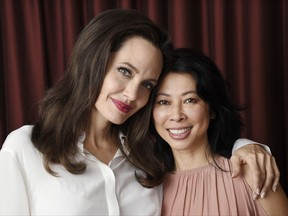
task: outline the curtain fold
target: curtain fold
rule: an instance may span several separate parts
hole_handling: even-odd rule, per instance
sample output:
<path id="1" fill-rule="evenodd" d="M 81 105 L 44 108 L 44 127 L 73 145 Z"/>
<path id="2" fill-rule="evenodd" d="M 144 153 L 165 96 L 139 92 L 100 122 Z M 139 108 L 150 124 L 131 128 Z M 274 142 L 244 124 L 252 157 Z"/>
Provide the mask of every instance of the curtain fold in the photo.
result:
<path id="1" fill-rule="evenodd" d="M 29 5 L 22 1 L 17 1 L 17 8 L 14 1 L 1 1 L 1 37 L 3 61 L 1 67 L 1 71 L 4 73 L 3 78 L 3 86 L 1 86 L 1 91 L 4 96 L 2 103 L 4 104 L 4 112 L 1 116 L 1 128 L 7 129 L 0 134 L 3 134 L 1 138 L 10 130 L 24 122 L 30 117 L 33 116 L 33 107 L 37 99 L 41 96 L 44 89 L 45 78 L 44 71 L 45 71 L 44 62 L 45 55 L 41 28 L 42 25 L 39 12 L 39 1 L 32 1 Z"/>
<path id="2" fill-rule="evenodd" d="M 242 115 L 246 124 L 243 132 L 243 136 L 266 144 L 270 146 L 280 168 L 283 186 L 287 188 L 283 183 L 288 181 L 288 89 L 288 42 L 288 4 L 286 0 L 181 0 L 38 0 L 0 0 L 0 107 L 0 148 L 7 134 L 24 124 L 33 124 L 37 110 L 37 103 L 42 96 L 45 90 L 58 80 L 63 74 L 68 63 L 70 54 L 77 36 L 86 24 L 97 14 L 102 11 L 114 8 L 132 8 L 140 11 L 169 31 L 175 47 L 190 47 L 202 50 L 216 62 L 226 79 L 231 85 L 231 94 L 236 102 L 249 107 Z"/>

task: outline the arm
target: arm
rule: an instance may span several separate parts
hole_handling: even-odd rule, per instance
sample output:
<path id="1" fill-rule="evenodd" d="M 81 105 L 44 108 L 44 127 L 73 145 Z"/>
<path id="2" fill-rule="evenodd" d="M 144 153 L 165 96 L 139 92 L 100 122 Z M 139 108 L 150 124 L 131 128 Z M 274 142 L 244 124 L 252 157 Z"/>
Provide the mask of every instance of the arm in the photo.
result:
<path id="1" fill-rule="evenodd" d="M 234 152 L 231 158 L 232 170 L 232 176 L 235 177 L 239 176 L 240 172 L 240 165 L 247 164 L 250 168 L 253 175 L 254 185 L 254 190 L 253 197 L 255 200 L 259 194 L 263 198 L 266 192 L 270 187 L 274 191 L 276 191 L 277 186 L 279 182 L 280 174 L 279 170 L 275 161 L 275 158 L 271 155 L 270 150 L 267 145 L 265 148 L 268 149 L 268 153 L 262 146 L 264 145 L 245 139 L 240 139 L 235 142 L 233 150 Z M 235 144 L 241 147 L 235 150 Z"/>
<path id="2" fill-rule="evenodd" d="M 272 154 L 270 148 L 266 145 L 256 142 L 254 142 L 251 140 L 243 138 L 236 140 L 233 147 L 232 152 L 233 155 L 235 152 L 236 151 L 240 148 L 247 145 L 251 144 L 255 144 L 259 145 L 263 148 L 270 154 Z"/>
<path id="3" fill-rule="evenodd" d="M 2 149 L 0 152 L 0 210 L 0 215 L 30 215 L 28 202 L 27 195 L 24 182 L 23 177 L 21 173 L 19 165 L 15 159 L 9 152 Z"/>
<path id="4" fill-rule="evenodd" d="M 284 191 L 281 186 L 282 185 L 279 185 L 274 193 L 271 189 L 268 189 L 264 198 L 258 200 L 260 204 L 264 209 L 266 211 L 267 215 L 280 215 L 278 216 L 284 215 L 282 216 L 287 215 L 288 209 L 288 200 L 286 195 Z M 253 181 L 252 171 L 251 169 L 248 165 L 244 165 L 243 168 L 244 173 L 243 174 L 246 181 L 250 186 L 252 189 Z"/>

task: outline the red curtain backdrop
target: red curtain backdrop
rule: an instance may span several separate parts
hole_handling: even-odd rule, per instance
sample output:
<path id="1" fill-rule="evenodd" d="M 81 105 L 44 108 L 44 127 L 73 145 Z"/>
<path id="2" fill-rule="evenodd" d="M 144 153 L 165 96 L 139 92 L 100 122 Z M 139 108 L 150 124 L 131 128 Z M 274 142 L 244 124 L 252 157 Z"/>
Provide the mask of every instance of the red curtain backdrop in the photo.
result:
<path id="1" fill-rule="evenodd" d="M 288 0 L 282 0 L 133 0 L 9 0 L 0 0 L 0 6 L 0 142 L 0 148 L 7 134 L 24 124 L 33 124 L 37 107 L 37 102 L 42 96 L 44 91 L 54 83 L 63 74 L 73 45 L 78 34 L 93 16 L 104 10 L 115 8 L 131 8 L 139 10 L 170 32 L 175 47 L 188 47 L 200 49 L 216 61 L 223 74 L 232 86 L 232 94 L 236 101 L 249 107 L 243 114 L 246 126 L 242 136 L 269 145 L 276 159 L 282 175 L 281 182 L 287 192 L 288 142 L 288 52 Z"/>

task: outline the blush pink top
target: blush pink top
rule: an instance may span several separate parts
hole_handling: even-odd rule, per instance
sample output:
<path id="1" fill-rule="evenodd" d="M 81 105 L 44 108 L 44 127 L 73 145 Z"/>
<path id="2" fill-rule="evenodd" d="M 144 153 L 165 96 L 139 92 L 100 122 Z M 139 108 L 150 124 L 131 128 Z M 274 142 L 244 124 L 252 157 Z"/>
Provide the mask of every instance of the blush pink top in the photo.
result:
<path id="1" fill-rule="evenodd" d="M 213 165 L 209 165 L 191 170 L 179 171 L 173 174 L 168 175 L 163 185 L 164 187 L 164 193 L 162 211 L 162 215 L 267 215 L 257 199 L 254 201 L 252 197 L 252 190 L 246 181 L 241 177 L 234 179 L 231 177 L 229 160 L 221 156 L 217 161 L 218 165 L 225 170 L 228 170 L 228 172 L 223 171 Z"/>

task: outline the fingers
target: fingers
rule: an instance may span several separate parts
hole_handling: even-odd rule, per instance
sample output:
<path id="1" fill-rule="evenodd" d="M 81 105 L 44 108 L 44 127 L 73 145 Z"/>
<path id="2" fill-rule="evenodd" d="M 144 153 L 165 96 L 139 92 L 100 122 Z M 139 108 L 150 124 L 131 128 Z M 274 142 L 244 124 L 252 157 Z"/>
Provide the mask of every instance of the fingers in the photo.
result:
<path id="1" fill-rule="evenodd" d="M 274 157 L 270 155 L 264 155 L 263 160 L 263 162 L 262 163 L 260 159 L 259 163 L 266 166 L 264 167 L 265 171 L 262 173 L 265 173 L 264 179 L 261 190 L 260 195 L 261 198 L 264 198 L 267 192 L 270 188 L 275 192 L 280 179 L 280 173 L 278 168 Z M 263 169 L 262 167 L 261 170 Z M 261 182 L 260 185 L 261 187 Z M 257 159 L 259 160 L 259 158 Z"/>
<path id="2" fill-rule="evenodd" d="M 254 200 L 257 199 L 257 198 L 260 194 L 261 189 L 264 182 L 265 176 L 265 167 L 263 166 L 264 156 L 265 155 L 260 155 L 256 156 L 255 154 L 249 154 L 246 159 L 247 163 L 247 164 L 250 168 L 251 173 L 252 171 L 253 180 L 253 184 L 254 186 L 252 195 Z"/>
<path id="3" fill-rule="evenodd" d="M 271 158 L 273 158 L 272 162 L 272 166 L 274 170 L 274 179 L 272 187 L 272 190 L 275 192 L 279 183 L 280 179 L 280 172 L 278 168 L 274 157 Z"/>
<path id="4" fill-rule="evenodd" d="M 267 166 L 266 173 L 266 179 L 260 194 L 261 198 L 265 198 L 264 197 L 266 193 L 269 189 L 272 184 L 272 187 L 271 187 L 274 192 L 276 191 L 276 188 L 278 184 L 280 176 L 280 173 L 276 164 L 275 159 L 273 156 L 271 156 L 266 159 L 266 168 Z M 272 167 L 271 168 L 271 169 L 268 168 Z"/>
<path id="5" fill-rule="evenodd" d="M 253 199 L 257 199 L 258 195 L 259 197 L 264 198 L 267 192 L 270 188 L 275 192 L 280 179 L 280 173 L 276 163 L 275 159 L 272 155 L 268 154 L 265 151 L 263 152 L 255 154 L 254 153 L 246 155 L 246 161 L 248 166 L 249 166 L 252 173 L 253 179 L 253 183 L 254 187 L 253 192 Z"/>
<path id="6" fill-rule="evenodd" d="M 270 158 L 270 164 L 271 165 L 267 166 L 272 168 L 271 170 L 269 169 L 267 170 L 265 186 L 264 184 L 262 191 L 265 192 L 270 188 L 270 185 L 272 185 L 272 187 L 271 189 L 275 192 L 279 183 L 280 179 L 280 172 L 278 168 L 274 157 L 272 155 Z M 268 180 L 269 178 L 269 182 Z"/>
<path id="7" fill-rule="evenodd" d="M 239 155 L 234 154 L 230 159 L 232 170 L 232 177 L 235 178 L 241 175 L 241 165 L 245 163 L 249 166 L 250 172 L 252 173 L 253 177 L 253 189 L 252 196 L 255 201 L 260 194 L 260 189 L 263 183 L 263 179 L 262 181 L 260 180 L 264 178 L 261 174 L 260 168 L 258 165 L 257 160 L 258 162 L 256 155 L 254 154 L 248 153 L 246 156 L 246 161 L 243 161 L 240 157 Z"/>
<path id="8" fill-rule="evenodd" d="M 230 159 L 232 170 L 232 177 L 235 178 L 239 176 L 240 175 L 241 161 L 238 156 L 234 155 L 232 155 Z"/>
<path id="9" fill-rule="evenodd" d="M 265 180 L 263 184 L 263 186 L 261 190 L 260 197 L 263 198 L 264 198 L 265 195 L 268 190 L 271 186 L 274 179 L 274 171 L 272 167 L 272 162 L 274 158 L 271 156 L 272 157 L 268 157 L 265 159 L 266 167 L 267 167 L 265 171 Z"/>
<path id="10" fill-rule="evenodd" d="M 280 173 L 276 163 L 275 158 L 259 145 L 251 144 L 251 145 L 240 147 L 242 148 L 238 149 L 230 159 L 232 168 L 232 176 L 236 177 L 241 174 L 241 165 L 247 163 L 248 166 L 252 175 L 251 183 L 253 186 L 253 199 L 256 199 L 260 194 L 260 197 L 264 198 L 267 191 L 271 188 L 275 193 L 278 183 L 279 185 Z"/>

